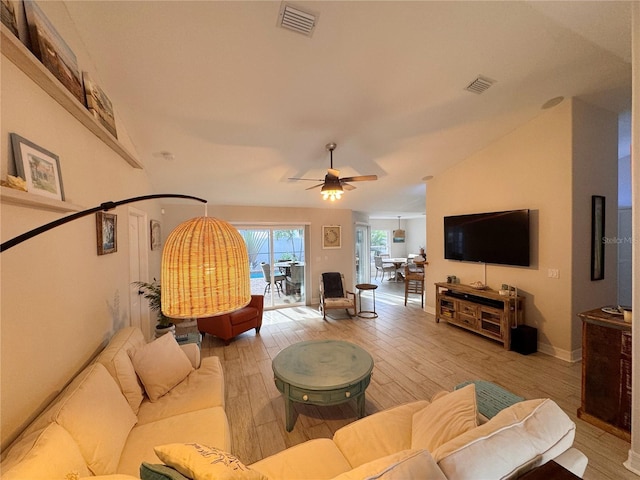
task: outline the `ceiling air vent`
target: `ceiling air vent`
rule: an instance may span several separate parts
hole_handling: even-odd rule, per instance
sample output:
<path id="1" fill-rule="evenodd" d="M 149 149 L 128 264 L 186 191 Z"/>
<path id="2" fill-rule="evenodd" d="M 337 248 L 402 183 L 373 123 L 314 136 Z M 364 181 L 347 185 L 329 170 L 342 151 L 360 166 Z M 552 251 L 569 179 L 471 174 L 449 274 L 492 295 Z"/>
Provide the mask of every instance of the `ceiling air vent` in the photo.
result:
<path id="1" fill-rule="evenodd" d="M 278 21 L 278 26 L 288 29 L 307 36 L 311 36 L 317 21 L 317 15 L 303 11 L 283 2 L 280 9 Z"/>
<path id="2" fill-rule="evenodd" d="M 484 92 L 495 83 L 495 81 L 483 76 L 479 76 L 471 82 L 465 89 L 473 93 L 480 94 Z"/>

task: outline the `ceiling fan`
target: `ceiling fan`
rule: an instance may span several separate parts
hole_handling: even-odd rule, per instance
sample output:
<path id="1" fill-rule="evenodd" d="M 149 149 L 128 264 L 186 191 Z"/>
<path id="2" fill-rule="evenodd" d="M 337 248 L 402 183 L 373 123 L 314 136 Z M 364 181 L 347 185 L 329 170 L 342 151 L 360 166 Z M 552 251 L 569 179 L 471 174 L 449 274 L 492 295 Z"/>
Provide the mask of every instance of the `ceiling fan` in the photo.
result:
<path id="1" fill-rule="evenodd" d="M 368 175 L 339 178 L 339 170 L 333 168 L 333 152 L 336 148 L 337 144 L 333 142 L 326 145 L 326 149 L 330 151 L 330 167 L 327 171 L 324 180 L 320 179 L 296 178 L 289 178 L 289 180 L 303 180 L 307 181 L 324 182 L 313 186 L 306 189 L 309 190 L 321 187 L 321 193 L 324 200 L 328 200 L 334 201 L 341 198 L 344 190 L 352 190 L 357 188 L 346 182 L 367 181 L 377 180 L 377 175 Z"/>

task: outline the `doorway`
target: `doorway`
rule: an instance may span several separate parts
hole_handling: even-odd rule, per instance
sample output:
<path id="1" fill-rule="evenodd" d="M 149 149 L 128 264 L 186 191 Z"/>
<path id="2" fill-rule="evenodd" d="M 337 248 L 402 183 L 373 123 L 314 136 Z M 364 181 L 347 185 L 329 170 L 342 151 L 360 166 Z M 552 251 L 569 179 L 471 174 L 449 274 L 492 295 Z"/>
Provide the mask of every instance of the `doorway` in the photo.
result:
<path id="1" fill-rule="evenodd" d="M 129 206 L 128 212 L 129 266 L 129 301 L 130 325 L 138 327 L 142 330 L 146 338 L 151 338 L 152 325 L 150 319 L 149 309 L 146 302 L 141 301 L 142 297 L 139 293 L 139 289 L 132 282 L 141 281 L 148 281 L 148 247 L 149 242 L 147 232 L 147 215 L 145 212 Z"/>
<path id="2" fill-rule="evenodd" d="M 248 226 L 237 227 L 247 246 L 251 283 L 251 294 L 264 295 L 264 309 L 278 308 L 305 305 L 306 301 L 307 270 L 306 265 L 306 238 L 304 225 L 278 225 L 269 227 L 259 226 L 254 227 Z"/>
<path id="3" fill-rule="evenodd" d="M 356 282 L 357 284 L 370 283 L 371 272 L 370 237 L 370 226 L 366 224 L 356 223 L 355 228 L 355 256 Z"/>

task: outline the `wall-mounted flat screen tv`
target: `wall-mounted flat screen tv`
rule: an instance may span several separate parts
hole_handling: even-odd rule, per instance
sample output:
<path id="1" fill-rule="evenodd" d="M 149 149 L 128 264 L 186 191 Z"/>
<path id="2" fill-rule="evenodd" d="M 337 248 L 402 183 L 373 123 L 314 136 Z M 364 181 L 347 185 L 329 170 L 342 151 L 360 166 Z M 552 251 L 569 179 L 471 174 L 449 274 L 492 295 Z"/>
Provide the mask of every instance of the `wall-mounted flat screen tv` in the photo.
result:
<path id="1" fill-rule="evenodd" d="M 520 266 L 530 266 L 530 258 L 529 209 L 461 215 L 444 217 L 444 233 L 445 259 L 474 262 Z"/>

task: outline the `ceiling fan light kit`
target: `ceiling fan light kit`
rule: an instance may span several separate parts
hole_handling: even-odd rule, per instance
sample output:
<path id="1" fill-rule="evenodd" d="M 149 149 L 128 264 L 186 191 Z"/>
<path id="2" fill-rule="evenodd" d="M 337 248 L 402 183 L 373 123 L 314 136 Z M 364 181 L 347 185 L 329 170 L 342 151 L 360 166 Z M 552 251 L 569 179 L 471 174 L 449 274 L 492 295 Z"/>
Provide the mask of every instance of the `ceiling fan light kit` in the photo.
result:
<path id="1" fill-rule="evenodd" d="M 301 178 L 289 178 L 289 180 L 310 180 L 324 182 L 306 189 L 309 190 L 321 187 L 321 192 L 323 199 L 333 201 L 340 199 L 345 190 L 352 190 L 356 188 L 346 182 L 361 181 L 370 181 L 377 180 L 377 175 L 368 175 L 339 178 L 339 170 L 333 168 L 333 152 L 337 146 L 336 142 L 332 142 L 326 145 L 326 149 L 330 151 L 330 167 L 327 171 L 324 180 L 320 180 Z"/>

